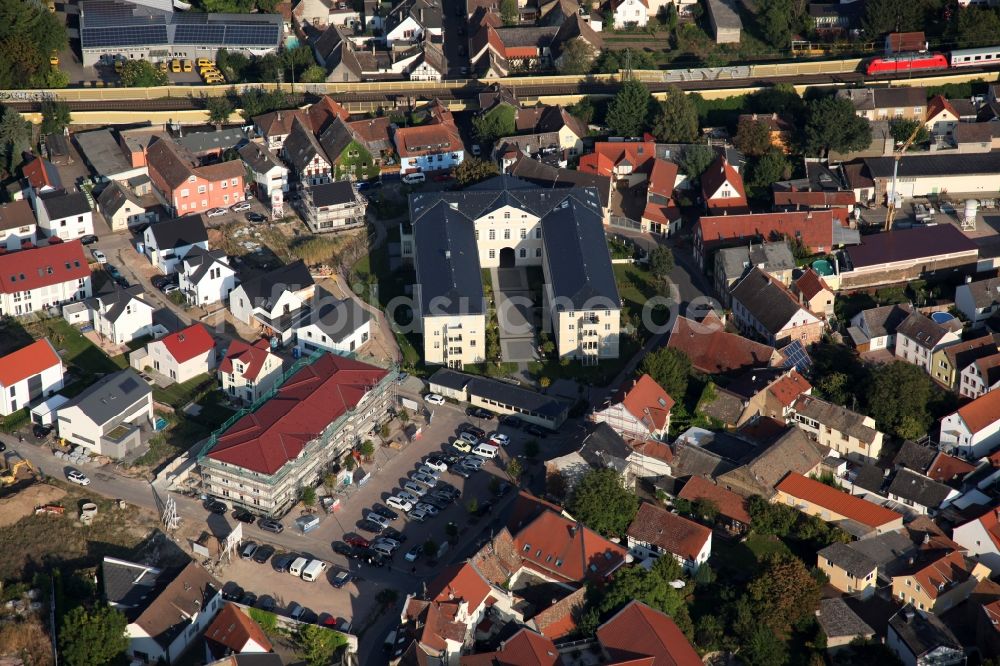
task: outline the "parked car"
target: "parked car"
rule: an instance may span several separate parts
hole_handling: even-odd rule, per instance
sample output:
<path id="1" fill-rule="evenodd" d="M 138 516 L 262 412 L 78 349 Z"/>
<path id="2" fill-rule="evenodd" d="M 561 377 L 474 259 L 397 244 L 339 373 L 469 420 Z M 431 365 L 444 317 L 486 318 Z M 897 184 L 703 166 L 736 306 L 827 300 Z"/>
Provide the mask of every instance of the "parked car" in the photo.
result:
<path id="1" fill-rule="evenodd" d="M 473 426 L 469 424 L 464 424 L 461 431 L 469 433 L 475 436 L 480 441 L 486 439 L 486 432 L 480 428 Z"/>
<path id="2" fill-rule="evenodd" d="M 354 553 L 354 549 L 350 545 L 346 543 L 341 541 L 337 541 L 332 544 L 332 548 L 335 553 L 342 555 L 346 557 L 352 557 Z"/>
<path id="3" fill-rule="evenodd" d="M 502 497 L 509 493 L 513 489 L 512 485 L 508 482 L 501 482 L 497 487 L 494 494 L 498 497 Z"/>
<path id="4" fill-rule="evenodd" d="M 382 525 L 371 520 L 366 519 L 361 521 L 357 524 L 358 528 L 364 531 L 369 532 L 376 534 L 380 533 L 384 527 Z"/>
<path id="5" fill-rule="evenodd" d="M 367 520 L 379 525 L 382 530 L 389 526 L 390 521 L 385 517 L 370 511 L 366 517 Z"/>
<path id="6" fill-rule="evenodd" d="M 288 571 L 290 565 L 297 557 L 297 555 L 293 553 L 281 553 L 273 557 L 271 561 L 272 569 L 279 573 L 284 573 Z"/>
<path id="7" fill-rule="evenodd" d="M 474 418 L 478 418 L 486 420 L 491 420 L 496 416 L 490 411 L 480 407 L 471 407 L 466 411 L 467 415 Z"/>
<path id="8" fill-rule="evenodd" d="M 358 547 L 366 548 L 371 546 L 369 541 L 360 535 L 353 534 L 345 537 L 344 540 L 347 544 Z"/>
<path id="9" fill-rule="evenodd" d="M 424 510 L 415 509 L 409 514 L 409 518 L 414 521 L 420 523 L 425 522 L 430 515 Z"/>
<path id="10" fill-rule="evenodd" d="M 157 289 L 162 290 L 169 284 L 176 284 L 179 278 L 177 274 L 172 274 L 170 275 L 157 275 L 152 277 L 150 281 L 152 286 Z"/>
<path id="11" fill-rule="evenodd" d="M 97 249 L 92 249 L 92 255 L 96 261 L 100 264 L 106 264 L 108 261 L 107 257 L 101 250 Z"/>
<path id="12" fill-rule="evenodd" d="M 522 429 L 526 425 L 524 421 L 519 417 L 514 415 L 506 415 L 501 421 L 501 423 L 510 427 L 518 429 Z"/>
<path id="13" fill-rule="evenodd" d="M 282 533 L 284 528 L 281 522 L 271 519 L 262 519 L 258 521 L 258 527 L 263 530 L 277 534 Z"/>
<path id="14" fill-rule="evenodd" d="M 403 533 L 393 527 L 389 527 L 384 529 L 380 536 L 395 540 L 400 543 L 404 543 L 407 539 L 407 538 Z"/>
<path id="15" fill-rule="evenodd" d="M 258 543 L 251 541 L 244 543 L 244 544 L 240 552 L 240 555 L 242 559 L 248 560 L 252 558 L 258 548 Z"/>
<path id="16" fill-rule="evenodd" d="M 488 442 L 504 447 L 510 443 L 510 439 L 507 435 L 497 432 L 491 435 Z"/>
<path id="17" fill-rule="evenodd" d="M 277 605 L 275 600 L 272 596 L 268 595 L 263 595 L 258 599 L 257 608 L 258 608 L 267 612 L 273 612 Z"/>
<path id="18" fill-rule="evenodd" d="M 207 510 L 214 514 L 221 515 L 225 515 L 229 509 L 223 502 L 213 499 L 209 499 L 205 501 L 204 506 Z"/>
<path id="19" fill-rule="evenodd" d="M 245 593 L 245 590 L 233 581 L 230 581 L 223 585 L 222 594 L 223 599 L 227 601 L 239 601 Z"/>
<path id="20" fill-rule="evenodd" d="M 247 590 L 239 601 L 239 603 L 243 604 L 249 607 L 251 607 L 255 605 L 257 601 L 258 597 L 255 593 L 248 591 Z"/>
<path id="21" fill-rule="evenodd" d="M 343 587 L 354 578 L 350 572 L 342 570 L 333 575 L 331 581 L 332 586 L 339 589 Z"/>
<path id="22" fill-rule="evenodd" d="M 386 499 L 386 503 L 390 506 L 406 513 L 407 513 L 411 510 L 413 506 L 412 502 L 397 496 L 392 496 Z"/>
<path id="23" fill-rule="evenodd" d="M 471 452 L 473 445 L 469 442 L 462 439 L 455 439 L 452 445 L 455 449 L 461 452 L 466 453 Z"/>
<path id="24" fill-rule="evenodd" d="M 410 562 L 415 562 L 419 559 L 423 552 L 423 547 L 420 543 L 412 547 L 408 550 L 404 556 L 405 561 Z"/>
<path id="25" fill-rule="evenodd" d="M 422 464 L 418 467 L 417 472 L 434 478 L 435 481 L 439 480 L 442 472 L 425 464 Z"/>
<path id="26" fill-rule="evenodd" d="M 275 547 L 266 544 L 259 546 L 253 556 L 253 561 L 259 564 L 263 564 L 267 562 L 275 552 Z"/>
<path id="27" fill-rule="evenodd" d="M 525 426 L 524 430 L 529 434 L 542 439 L 546 438 L 548 434 L 546 430 L 534 424 L 529 424 Z"/>
<path id="28" fill-rule="evenodd" d="M 460 464 L 454 466 L 449 469 L 450 472 L 460 477 L 468 479 L 478 470 L 472 469 L 460 463 Z"/>
<path id="29" fill-rule="evenodd" d="M 470 444 L 473 447 L 479 444 L 480 440 L 476 435 L 470 432 L 467 431 L 460 433 L 459 438 Z"/>
<path id="30" fill-rule="evenodd" d="M 465 458 L 461 464 L 465 466 L 479 470 L 485 463 L 485 457 L 479 455 L 474 453 Z"/>
<path id="31" fill-rule="evenodd" d="M 419 500 L 418 496 L 415 495 L 406 491 L 401 491 L 396 494 L 397 498 L 404 500 L 413 504 L 417 503 Z"/>
<path id="32" fill-rule="evenodd" d="M 244 508 L 240 507 L 234 510 L 232 514 L 233 518 L 241 522 L 248 524 L 253 524 L 257 518 L 251 512 Z"/>
<path id="33" fill-rule="evenodd" d="M 98 242 L 98 237 L 92 234 L 88 234 L 83 236 L 80 238 L 81 244 L 86 246 Z"/>
<path id="34" fill-rule="evenodd" d="M 441 458 L 431 456 L 424 460 L 423 466 L 436 471 L 441 472 L 447 471 L 449 465 Z"/>
<path id="35" fill-rule="evenodd" d="M 211 218 L 220 217 L 226 215 L 229 211 L 224 208 L 217 208 L 207 211 L 207 217 Z"/>
<path id="36" fill-rule="evenodd" d="M 53 429 L 53 425 L 46 425 L 34 424 L 32 430 L 33 436 L 37 439 L 46 439 Z M 0 449 L 0 453 L 1 452 L 6 449 Z"/>
<path id="37" fill-rule="evenodd" d="M 377 504 L 372 507 L 372 512 L 373 512 L 386 518 L 391 521 L 393 521 L 399 518 L 398 514 L 387 507 L 379 504 Z"/>
<path id="38" fill-rule="evenodd" d="M 86 486 L 90 484 L 90 480 L 87 476 L 75 469 L 71 469 L 65 473 L 67 478 L 70 482 L 83 486 Z"/>
<path id="39" fill-rule="evenodd" d="M 433 488 L 437 484 L 438 480 L 435 476 L 428 475 L 420 472 L 417 472 L 411 475 L 411 480 L 417 483 Z"/>
<path id="40" fill-rule="evenodd" d="M 427 489 L 419 484 L 413 481 L 406 481 L 402 486 L 403 490 L 417 496 L 417 497 L 421 497 L 427 493 Z"/>
<path id="41" fill-rule="evenodd" d="M 440 405 L 445 403 L 445 398 L 439 394 L 431 393 L 424 397 L 424 401 L 429 404 L 436 405 Z"/>
<path id="42" fill-rule="evenodd" d="M 252 208 L 252 204 L 248 201 L 244 201 L 231 206 L 231 210 L 235 212 L 241 212 L 248 211 Z"/>
<path id="43" fill-rule="evenodd" d="M 389 537 L 384 535 L 380 535 L 378 539 L 376 539 L 375 544 L 384 544 L 388 546 L 393 550 L 397 549 L 401 546 L 401 542 Z"/>
<path id="44" fill-rule="evenodd" d="M 259 224 L 265 222 L 267 218 L 263 215 L 259 213 L 253 212 L 248 212 L 245 216 L 248 222 L 255 224 Z"/>
<path id="45" fill-rule="evenodd" d="M 416 506 L 429 505 L 438 510 L 444 510 L 451 503 L 440 496 L 429 493 L 429 494 L 423 497 L 421 502 Z"/>
<path id="46" fill-rule="evenodd" d="M 437 507 L 427 502 L 421 502 L 416 506 L 415 511 L 421 511 L 426 513 L 432 517 L 438 515 L 439 511 Z"/>

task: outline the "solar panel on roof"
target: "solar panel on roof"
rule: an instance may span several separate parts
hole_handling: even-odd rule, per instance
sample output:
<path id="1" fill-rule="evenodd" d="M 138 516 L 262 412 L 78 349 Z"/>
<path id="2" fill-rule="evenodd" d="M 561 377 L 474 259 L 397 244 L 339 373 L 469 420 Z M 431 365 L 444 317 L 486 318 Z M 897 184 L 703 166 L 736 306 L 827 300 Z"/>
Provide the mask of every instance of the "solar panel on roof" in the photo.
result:
<path id="1" fill-rule="evenodd" d="M 132 26 L 87 28 L 81 29 L 81 41 L 84 48 L 111 46 L 139 46 L 153 44 L 167 44 L 166 26 Z"/>
<path id="2" fill-rule="evenodd" d="M 279 27 L 275 25 L 255 26 L 237 25 L 239 26 L 227 26 L 225 34 L 225 39 L 224 43 L 228 45 L 271 45 L 277 43 L 279 35 Z"/>
<path id="3" fill-rule="evenodd" d="M 800 341 L 795 340 L 780 351 L 785 357 L 784 368 L 790 368 L 794 367 L 798 372 L 803 373 L 807 372 L 812 366 L 812 360 L 803 346 Z"/>
<path id="4" fill-rule="evenodd" d="M 225 32 L 224 26 L 210 25 L 179 25 L 175 27 L 174 43 L 191 44 L 222 44 Z"/>

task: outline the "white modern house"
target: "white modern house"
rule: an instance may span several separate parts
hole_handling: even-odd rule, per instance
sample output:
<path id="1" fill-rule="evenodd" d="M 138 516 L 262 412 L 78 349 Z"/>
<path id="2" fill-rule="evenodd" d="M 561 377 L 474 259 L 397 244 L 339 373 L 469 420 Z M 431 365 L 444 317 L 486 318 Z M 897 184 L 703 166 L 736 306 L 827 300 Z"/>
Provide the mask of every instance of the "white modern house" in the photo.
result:
<path id="1" fill-rule="evenodd" d="M 317 294 L 317 302 L 308 317 L 298 322 L 296 329 L 296 344 L 303 353 L 308 354 L 318 350 L 329 351 L 342 354 L 354 352 L 361 348 L 371 337 L 371 314 L 352 299 L 338 300 L 325 293 L 321 296 Z"/>
<path id="2" fill-rule="evenodd" d="M 300 260 L 274 270 L 243 283 L 234 289 L 230 296 L 229 309 L 237 320 L 247 325 L 257 327 L 263 335 L 278 337 L 283 343 L 291 340 L 297 323 L 310 313 L 309 304 L 314 292 L 315 284 L 305 264 Z"/>
<path id="3" fill-rule="evenodd" d="M 968 556 L 976 558 L 990 569 L 995 574 L 1000 572 L 1000 508 L 992 507 L 980 516 L 954 528 L 952 532 L 952 539 L 967 551 Z"/>
<path id="4" fill-rule="evenodd" d="M 62 388 L 64 379 L 64 367 L 58 353 L 46 337 L 0 358 L 0 415 L 7 416 L 36 402 L 41 398 L 49 397 Z"/>
<path id="5" fill-rule="evenodd" d="M 175 273 L 179 262 L 196 246 L 208 252 L 208 235 L 201 217 L 197 215 L 187 215 L 183 217 L 162 221 L 151 225 L 144 231 L 143 242 L 144 253 L 152 264 L 163 274 Z"/>
<path id="6" fill-rule="evenodd" d="M 92 453 L 119 459 L 136 450 L 141 445 L 143 428 L 150 428 L 153 418 L 152 388 L 132 369 L 126 369 L 104 377 L 59 408 L 57 418 L 58 436 L 71 445 L 83 447 Z"/>
<path id="7" fill-rule="evenodd" d="M 64 190 L 56 190 L 39 194 L 35 199 L 35 206 L 39 229 L 48 237 L 58 237 L 64 241 L 77 239 L 94 233 L 93 215 L 86 196 L 81 192 L 68 192 Z"/>
<path id="8" fill-rule="evenodd" d="M 967 404 L 942 419 L 939 440 L 941 446 L 957 452 L 970 458 L 977 459 L 988 455 L 1000 446 L 1000 391 L 991 391 Z"/>
<path id="9" fill-rule="evenodd" d="M 11 316 L 27 314 L 46 308 L 85 299 L 92 294 L 92 282 L 90 268 L 79 241 L 71 241 L 0 255 L 0 314 Z"/>
<path id="10" fill-rule="evenodd" d="M 249 404 L 254 402 L 268 391 L 282 375 L 283 363 L 282 358 L 271 352 L 269 342 L 262 338 L 252 344 L 248 344 L 240 340 L 233 340 L 219 366 L 218 372 L 223 390 L 230 398 Z"/>
<path id="11" fill-rule="evenodd" d="M 962 284 L 956 288 L 955 301 L 955 306 L 969 321 L 975 327 L 988 319 L 1000 309 L 1000 278 L 990 278 L 990 279 Z"/>
<path id="12" fill-rule="evenodd" d="M 125 289 L 116 289 L 112 292 L 96 296 L 88 302 L 92 323 L 97 334 L 115 344 L 125 344 L 141 337 L 152 334 L 153 328 L 152 314 L 155 308 L 142 298 L 142 289 L 139 285 Z"/>
<path id="13" fill-rule="evenodd" d="M 227 300 L 237 284 L 237 275 L 235 269 L 229 265 L 227 256 L 223 250 L 205 250 L 198 245 L 188 252 L 178 266 L 179 281 L 178 285 L 180 290 L 185 296 L 189 304 L 201 306 Z"/>
<path id="14" fill-rule="evenodd" d="M 613 10 L 613 19 L 615 29 L 622 29 L 632 27 L 642 27 L 647 24 L 649 16 L 649 8 L 646 0 L 619 0 L 616 2 L 612 2 L 611 6 Z"/>
<path id="15" fill-rule="evenodd" d="M 188 327 L 148 343 L 145 348 L 133 352 L 130 356 L 130 365 L 137 370 L 151 369 L 152 371 L 177 383 L 182 383 L 208 373 L 216 367 L 215 341 L 202 323 L 196 323 Z"/>
<path id="16" fill-rule="evenodd" d="M 959 392 L 964 397 L 975 399 L 1000 387 L 1000 354 L 995 354 L 977 359 L 963 369 L 960 374 Z"/>

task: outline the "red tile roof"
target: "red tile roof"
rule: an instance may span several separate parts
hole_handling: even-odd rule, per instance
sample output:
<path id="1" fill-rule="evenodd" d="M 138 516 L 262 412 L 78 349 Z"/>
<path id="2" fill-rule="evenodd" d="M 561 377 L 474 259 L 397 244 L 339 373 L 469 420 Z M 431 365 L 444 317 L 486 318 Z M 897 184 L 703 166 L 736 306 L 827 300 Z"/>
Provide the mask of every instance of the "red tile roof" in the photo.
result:
<path id="1" fill-rule="evenodd" d="M 974 565 L 960 552 L 955 550 L 939 551 L 928 563 L 920 565 L 918 569 L 908 574 L 918 581 L 931 599 L 935 599 L 954 585 L 969 580 Z"/>
<path id="2" fill-rule="evenodd" d="M 581 157 L 578 166 L 579 171 L 598 174 L 604 176 L 613 176 L 615 167 L 626 164 L 632 165 L 632 171 L 643 172 L 648 172 L 652 169 L 655 158 L 656 150 L 654 142 L 597 142 L 594 146 L 594 151 Z"/>
<path id="3" fill-rule="evenodd" d="M 797 473 L 791 472 L 776 486 L 776 490 L 823 508 L 861 524 L 874 528 L 902 519 L 902 515 L 896 512 Z"/>
<path id="4" fill-rule="evenodd" d="M 466 562 L 452 565 L 444 569 L 427 587 L 427 596 L 430 600 L 438 602 L 463 601 L 467 603 L 470 612 L 479 607 L 490 593 L 491 587 L 487 582 L 470 563 Z"/>
<path id="5" fill-rule="evenodd" d="M 398 152 L 401 157 L 419 156 L 465 150 L 457 129 L 452 123 L 435 123 L 418 126 L 399 128 L 394 132 L 394 141 Z"/>
<path id="6" fill-rule="evenodd" d="M 177 363 L 183 363 L 198 356 L 205 354 L 215 346 L 214 340 L 203 324 L 197 323 L 166 336 L 160 340 Z"/>
<path id="7" fill-rule="evenodd" d="M 562 512 L 562 508 L 558 505 L 535 496 L 526 491 L 519 491 L 508 516 L 506 526 L 511 534 L 515 534 L 522 528 L 526 526 L 545 511 Z"/>
<path id="8" fill-rule="evenodd" d="M 217 443 L 208 454 L 209 458 L 241 467 L 263 474 L 273 474 L 300 454 L 307 443 L 318 437 L 329 424 L 358 405 L 361 400 L 388 373 L 384 369 L 335 355 L 327 354 L 297 372 L 283 384 L 275 395 L 258 409 L 240 419 L 218 438 Z"/>
<path id="9" fill-rule="evenodd" d="M 560 655 L 551 638 L 543 636 L 527 628 L 523 628 L 502 644 L 500 649 L 494 652 L 469 655 L 463 655 L 460 660 L 461 666 L 508 666 L 555 666 L 562 663 Z"/>
<path id="10" fill-rule="evenodd" d="M 713 501 L 722 516 L 738 521 L 746 525 L 750 524 L 750 516 L 746 507 L 746 499 L 735 493 L 719 486 L 713 482 L 701 476 L 692 476 L 687 482 L 677 497 L 691 502 L 701 499 Z"/>
<path id="11" fill-rule="evenodd" d="M 936 481 L 947 482 L 954 480 L 957 476 L 962 476 L 974 470 L 975 466 L 963 460 L 940 451 L 934 459 L 926 473 L 928 477 Z"/>
<path id="12" fill-rule="evenodd" d="M 644 501 L 640 506 L 634 519 L 627 530 L 627 535 L 634 540 L 653 545 L 689 561 L 696 561 L 697 557 L 711 537 L 711 532 L 709 528 L 670 512 L 664 508 Z"/>
<path id="13" fill-rule="evenodd" d="M 40 246 L 36 248 L 8 253 L 0 256 L 0 293 L 13 293 L 32 290 L 72 281 L 89 278 L 91 272 L 81 244 L 79 240 Z"/>
<path id="14" fill-rule="evenodd" d="M 958 409 L 956 413 L 959 415 L 971 433 L 977 433 L 994 423 L 1000 420 L 1000 389 L 989 392 Z M 985 359 L 979 359 L 977 363 Z"/>
<path id="15" fill-rule="evenodd" d="M 823 290 L 832 291 L 823 278 L 816 273 L 812 268 L 808 268 L 800 277 L 795 280 L 794 285 L 796 290 L 803 295 L 806 300 L 811 300 Z"/>
<path id="16" fill-rule="evenodd" d="M 729 164 L 724 155 L 719 155 L 700 178 L 702 189 L 702 195 L 709 210 L 730 210 L 748 212 L 746 195 L 742 178 L 733 166 Z M 715 198 L 714 196 L 722 186 L 727 181 L 737 196 L 725 198 Z"/>
<path id="17" fill-rule="evenodd" d="M 554 640 L 561 638 L 571 633 L 576 627 L 575 616 L 585 608 L 586 586 L 582 586 L 554 604 L 543 610 L 531 618 L 538 631 L 548 638 Z"/>
<path id="18" fill-rule="evenodd" d="M 818 191 L 796 190 L 778 190 L 773 193 L 774 203 L 777 206 L 829 207 L 839 207 L 852 206 L 857 204 L 856 196 L 854 191 Z"/>
<path id="19" fill-rule="evenodd" d="M 671 618 L 638 601 L 632 601 L 596 630 L 597 639 L 615 663 L 626 664 L 648 663 L 652 666 L 702 666 L 702 661 L 691 644 Z M 639 661 L 638 657 L 651 657 L 652 661 Z"/>
<path id="20" fill-rule="evenodd" d="M 1000 550 L 1000 507 L 993 507 L 988 510 L 982 515 L 976 519 L 987 533 L 994 545 L 995 549 Z"/>
<path id="21" fill-rule="evenodd" d="M 626 551 L 623 547 L 608 540 L 581 524 L 551 511 L 545 511 L 515 535 L 515 541 L 520 555 L 525 565 L 538 570 L 549 576 L 560 580 L 579 583 L 585 580 L 603 580 L 624 563 Z"/>
<path id="22" fill-rule="evenodd" d="M 22 174 L 32 187 L 37 190 L 47 186 L 53 188 L 58 188 L 60 184 L 53 180 L 50 176 L 49 168 L 55 169 L 55 167 L 42 158 L 35 155 L 31 160 L 22 166 Z"/>
<path id="23" fill-rule="evenodd" d="M 675 402 L 657 382 L 649 374 L 644 374 L 627 389 L 623 388 L 616 397 L 616 401 L 621 403 L 628 412 L 652 431 L 660 430 L 665 426 L 669 418 L 670 412 Z"/>
<path id="24" fill-rule="evenodd" d="M 791 371 L 774 382 L 768 388 L 769 392 L 786 407 L 790 407 L 801 395 L 806 394 L 812 389 L 811 384 L 800 374 L 796 370 L 792 369 Z"/>
<path id="25" fill-rule="evenodd" d="M 771 365 L 771 359 L 775 352 L 774 348 L 748 339 L 736 334 L 725 332 L 721 321 L 712 313 L 699 322 L 682 316 L 678 317 L 668 340 L 667 346 L 684 352 L 690 359 L 694 368 L 707 374 L 719 374 L 751 367 L 761 367 Z"/>
<path id="26" fill-rule="evenodd" d="M 894 52 L 923 51 L 927 45 L 925 33 L 921 31 L 915 31 L 913 32 L 904 32 L 890 33 L 886 38 L 886 48 Z"/>
<path id="27" fill-rule="evenodd" d="M 52 345 L 47 338 L 42 338 L 27 346 L 10 353 L 0 358 L 0 386 L 7 388 L 38 374 L 47 369 L 57 365 L 61 365 L 61 359 Z"/>
<path id="28" fill-rule="evenodd" d="M 654 158 L 653 166 L 649 180 L 647 189 L 649 193 L 655 193 L 667 197 L 672 197 L 679 169 L 677 164 L 663 159 Z"/>
<path id="29" fill-rule="evenodd" d="M 315 103 L 310 106 L 307 111 L 307 116 L 309 120 L 311 129 L 315 133 L 321 132 L 330 121 L 338 117 L 342 120 L 347 121 L 350 116 L 349 112 L 341 105 L 328 95 L 324 95 Z"/>
<path id="30" fill-rule="evenodd" d="M 820 251 L 831 247 L 833 239 L 833 229 L 832 225 L 835 220 L 842 224 L 847 218 L 846 210 L 841 209 L 815 211 L 797 211 L 739 215 L 728 215 L 702 216 L 696 226 L 696 234 L 700 236 L 704 246 L 709 247 L 716 243 L 735 240 L 748 240 L 759 237 L 769 240 L 780 236 L 792 239 L 799 238 L 806 247 L 814 251 Z"/>
<path id="31" fill-rule="evenodd" d="M 649 439 L 641 441 L 631 439 L 627 439 L 626 444 L 630 446 L 634 451 L 642 455 L 662 460 L 669 463 L 674 459 L 673 452 L 667 443 Z"/>
<path id="32" fill-rule="evenodd" d="M 951 114 L 957 120 L 960 116 L 949 101 L 943 95 L 937 94 L 928 102 L 927 117 L 928 121 L 932 120 L 938 115 L 945 111 Z"/>
<path id="33" fill-rule="evenodd" d="M 240 340 L 233 340 L 227 350 L 227 354 L 220 365 L 220 372 L 230 374 L 234 372 L 233 360 L 239 360 L 244 366 L 243 377 L 249 380 L 256 380 L 267 358 L 270 354 L 270 345 L 267 339 L 262 338 L 250 345 Z"/>
<path id="34" fill-rule="evenodd" d="M 272 649 L 272 645 L 259 625 L 232 603 L 225 603 L 222 609 L 206 630 L 205 637 L 238 653 L 242 651 L 251 640 L 269 653 Z"/>

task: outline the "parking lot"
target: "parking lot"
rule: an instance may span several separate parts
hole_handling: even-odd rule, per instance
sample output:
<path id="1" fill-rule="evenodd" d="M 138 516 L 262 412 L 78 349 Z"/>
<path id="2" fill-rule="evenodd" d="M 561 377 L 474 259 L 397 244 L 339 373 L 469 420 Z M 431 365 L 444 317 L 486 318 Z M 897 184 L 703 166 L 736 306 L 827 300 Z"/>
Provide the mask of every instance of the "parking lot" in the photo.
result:
<path id="1" fill-rule="evenodd" d="M 333 552 L 332 544 L 354 534 L 374 541 L 374 535 L 358 529 L 357 525 L 375 503 L 383 504 L 401 485 L 427 455 L 436 452 L 455 452 L 447 442 L 455 437 L 461 425 L 469 423 L 490 432 L 490 423 L 496 429 L 497 423 L 467 417 L 458 405 L 447 404 L 434 407 L 432 423 L 425 427 L 421 437 L 400 451 L 384 448 L 377 450 L 372 464 L 364 466 L 372 474 L 367 483 L 341 498 L 341 505 L 333 514 L 321 515 L 320 526 L 303 535 L 293 528 L 295 513 L 283 519 L 285 530 L 280 536 L 264 532 L 256 525 L 244 526 L 244 539 L 273 545 L 280 551 L 291 551 L 330 562 L 323 580 L 312 583 L 272 570 L 271 561 L 261 564 L 236 558 L 221 571 L 220 580 L 234 582 L 247 591 L 273 597 L 280 611 L 295 602 L 318 616 L 327 615 L 361 621 L 376 607 L 379 592 L 384 589 L 396 590 L 400 598 L 417 589 L 420 581 L 432 577 L 447 563 L 467 552 L 488 528 L 491 518 L 517 494 L 509 491 L 502 497 L 496 497 L 497 485 L 507 478 L 503 471 L 512 452 L 520 452 L 530 435 L 500 425 L 501 431 L 511 436 L 511 445 L 495 459 L 486 463 L 482 471 L 466 479 L 444 471 L 441 480 L 456 487 L 462 493 L 457 501 L 423 523 L 408 520 L 403 511 L 390 525 L 404 534 L 405 541 L 384 568 L 373 567 Z M 431 540 L 441 547 L 448 543 L 447 525 L 453 522 L 458 536 L 435 561 L 422 556 L 414 563 L 406 562 L 403 554 L 413 546 Z M 356 579 L 339 590 L 328 583 L 338 571 L 350 571 Z M 473 517 L 467 506 L 473 498 L 485 512 L 480 518 Z M 209 526 L 215 521 L 233 522 L 231 516 L 209 515 Z"/>

